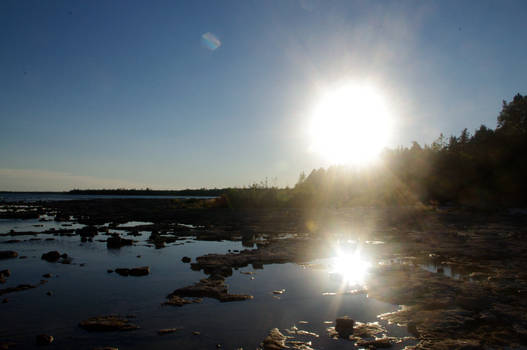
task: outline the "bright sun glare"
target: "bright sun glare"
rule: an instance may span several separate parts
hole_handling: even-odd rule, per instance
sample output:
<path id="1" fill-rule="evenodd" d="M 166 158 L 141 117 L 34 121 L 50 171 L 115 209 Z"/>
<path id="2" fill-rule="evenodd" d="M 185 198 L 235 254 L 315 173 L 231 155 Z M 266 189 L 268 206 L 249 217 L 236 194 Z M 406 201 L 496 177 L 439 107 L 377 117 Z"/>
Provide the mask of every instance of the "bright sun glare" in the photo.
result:
<path id="1" fill-rule="evenodd" d="M 325 93 L 316 105 L 314 111 L 310 131 L 312 143 L 311 150 L 319 154 L 333 163 L 359 165 L 373 161 L 387 144 L 390 131 L 391 118 L 385 99 L 380 91 L 369 84 L 347 83 Z"/>
<path id="2" fill-rule="evenodd" d="M 333 261 L 331 272 L 340 276 L 341 276 L 343 283 L 350 285 L 363 285 L 371 264 L 362 258 L 360 250 L 356 249 L 352 252 L 348 252 L 338 249 L 336 256 Z"/>

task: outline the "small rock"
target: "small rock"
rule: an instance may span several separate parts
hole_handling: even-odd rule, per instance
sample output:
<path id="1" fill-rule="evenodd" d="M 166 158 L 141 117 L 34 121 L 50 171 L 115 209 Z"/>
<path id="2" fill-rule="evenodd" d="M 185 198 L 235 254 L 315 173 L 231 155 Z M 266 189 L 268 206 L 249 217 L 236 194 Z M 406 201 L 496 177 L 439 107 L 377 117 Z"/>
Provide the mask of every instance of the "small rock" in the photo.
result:
<path id="1" fill-rule="evenodd" d="M 131 275 L 129 276 L 145 276 L 149 274 L 151 269 L 147 266 L 142 266 L 144 267 L 137 267 L 129 269 L 130 268 L 116 268 L 114 271 L 120 275 L 125 276 Z"/>
<path id="2" fill-rule="evenodd" d="M 56 262 L 60 259 L 61 255 L 58 251 L 50 251 L 50 252 L 42 254 L 41 259 L 45 260 L 49 262 Z"/>
<path id="3" fill-rule="evenodd" d="M 2 301 L 3 304 L 8 303 L 8 298 L 4 298 Z"/>
<path id="4" fill-rule="evenodd" d="M 123 246 L 132 245 L 134 240 L 122 238 L 117 234 L 112 234 L 112 236 L 107 239 L 107 248 L 112 249 L 118 249 L 122 247 Z"/>
<path id="5" fill-rule="evenodd" d="M 336 322 L 335 329 L 341 338 L 349 338 L 349 336 L 353 334 L 354 320 L 347 316 L 343 316 L 336 319 Z"/>
<path id="6" fill-rule="evenodd" d="M 186 256 L 185 256 L 180 260 L 184 263 L 189 263 L 191 262 L 191 258 Z"/>
<path id="7" fill-rule="evenodd" d="M 48 291 L 47 293 L 46 291 L 46 295 L 51 296 L 53 295 L 53 292 L 52 291 Z"/>
<path id="8" fill-rule="evenodd" d="M 0 259 L 4 259 L 15 258 L 19 255 L 18 254 L 16 251 L 11 251 L 7 250 L 9 251 L 0 251 Z"/>
<path id="9" fill-rule="evenodd" d="M 160 335 L 164 335 L 173 333 L 179 330 L 177 329 L 179 328 L 169 328 L 165 329 L 162 329 L 158 330 L 158 334 Z"/>
<path id="10" fill-rule="evenodd" d="M 193 335 L 200 335 L 200 332 L 198 331 L 193 331 Z"/>
<path id="11" fill-rule="evenodd" d="M 50 344 L 54 341 L 54 337 L 50 335 L 45 334 L 41 334 L 36 336 L 36 341 L 37 345 L 41 345 L 41 346 Z"/>
<path id="12" fill-rule="evenodd" d="M 89 331 L 125 331 L 134 330 L 140 328 L 136 325 L 131 323 L 126 319 L 113 315 L 108 316 L 102 316 L 92 317 L 79 323 L 79 327 L 83 328 Z"/>
<path id="13" fill-rule="evenodd" d="M 107 273 L 112 273 L 115 271 L 111 269 L 109 269 L 108 268 Z"/>
<path id="14" fill-rule="evenodd" d="M 47 273 L 43 275 L 42 276 L 42 277 L 47 278 L 51 278 L 52 276 L 52 274 L 51 273 Z"/>

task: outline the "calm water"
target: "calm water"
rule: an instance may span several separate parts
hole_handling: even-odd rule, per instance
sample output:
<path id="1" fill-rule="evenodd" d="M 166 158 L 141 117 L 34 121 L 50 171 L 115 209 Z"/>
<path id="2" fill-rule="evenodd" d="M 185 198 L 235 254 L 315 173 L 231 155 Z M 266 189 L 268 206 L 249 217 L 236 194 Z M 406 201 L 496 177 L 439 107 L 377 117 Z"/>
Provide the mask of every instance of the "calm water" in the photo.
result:
<path id="1" fill-rule="evenodd" d="M 0 340 L 18 343 L 20 348 L 33 348 L 35 334 L 45 333 L 55 336 L 54 349 L 91 349 L 97 346 L 115 346 L 121 349 L 215 349 L 218 343 L 226 349 L 255 349 L 271 328 L 277 327 L 283 331 L 293 326 L 319 334 L 318 338 L 308 336 L 300 339 L 313 341 L 313 349 L 353 349 L 352 342 L 342 339 L 336 340 L 328 338 L 325 321 L 334 321 L 337 316 L 348 315 L 361 322 L 377 321 L 377 314 L 397 310 L 398 306 L 370 299 L 365 295 L 343 295 L 327 296 L 322 293 L 336 292 L 341 284 L 340 279 L 328 273 L 329 260 L 313 261 L 315 268 L 294 264 L 265 265 L 263 270 L 253 270 L 250 266 L 237 271 L 227 279 L 231 293 L 247 293 L 254 296 L 253 300 L 225 303 L 205 298 L 203 303 L 178 307 L 162 306 L 166 295 L 176 289 L 196 282 L 205 276 L 202 272 L 190 270 L 190 265 L 180 262 L 183 256 L 195 257 L 209 253 L 225 253 L 230 249 L 245 249 L 240 242 L 215 242 L 183 240 L 159 250 L 147 246 L 148 232 L 143 232 L 141 236 L 132 238 L 139 241 L 137 245 L 109 251 L 104 243 L 95 240 L 107 238 L 103 235 L 96 236 L 93 242 L 80 243 L 80 237 L 65 237 L 39 234 L 40 241 L 28 241 L 35 236 L 0 237 L 1 242 L 14 238 L 25 240 L 19 243 L 0 243 L 0 250 L 14 250 L 28 259 L 0 260 L 0 269 L 9 268 L 12 274 L 0 288 L 15 286 L 24 283 L 37 284 L 47 272 L 54 275 L 47 283 L 31 290 L 6 294 L 10 302 L 0 305 Z M 78 327 L 78 322 L 89 317 L 108 314 L 133 315 L 132 322 L 140 326 L 140 330 L 127 332 L 90 333 Z M 34 220 L 0 220 L 0 232 L 33 230 L 60 227 L 59 223 Z M 113 273 L 107 273 L 107 269 L 150 265 L 151 274 L 143 277 L 123 277 Z M 41 254 L 52 249 L 73 256 L 73 264 L 49 263 L 40 259 Z M 407 336 L 404 328 L 388 325 L 388 336 Z M 156 330 L 174 327 L 182 328 L 174 334 L 159 336 Z M 272 291 L 285 288 L 285 293 L 277 297 Z M 255 271 L 254 278 L 239 271 Z M 52 241 L 43 240 L 49 236 L 56 239 Z M 194 335 L 192 331 L 199 331 L 201 335 Z M 42 223 L 45 227 L 33 227 Z M 45 295 L 52 290 L 53 296 Z"/>
<path id="2" fill-rule="evenodd" d="M 21 201 L 27 202 L 46 201 L 80 200 L 103 199 L 176 199 L 187 199 L 194 198 L 207 199 L 214 198 L 216 197 L 202 196 L 164 196 L 154 195 L 150 196 L 146 195 L 131 196 L 115 195 L 78 195 L 63 193 L 14 193 L 0 192 L 0 201 L 12 202 Z"/>

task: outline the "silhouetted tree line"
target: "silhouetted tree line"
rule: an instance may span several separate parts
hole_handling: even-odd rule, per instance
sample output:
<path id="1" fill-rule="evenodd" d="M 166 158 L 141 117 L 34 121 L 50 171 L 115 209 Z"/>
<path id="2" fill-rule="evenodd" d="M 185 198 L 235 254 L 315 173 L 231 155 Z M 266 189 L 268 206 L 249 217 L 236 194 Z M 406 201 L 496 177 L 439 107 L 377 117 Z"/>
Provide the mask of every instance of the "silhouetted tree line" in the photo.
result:
<path id="1" fill-rule="evenodd" d="M 341 166 L 313 170 L 309 175 L 301 174 L 295 187 L 283 189 L 258 186 L 242 189 L 229 189 L 224 193 L 228 204 L 235 207 L 301 207 L 324 206 L 373 205 L 399 205 L 420 203 L 431 204 L 448 204 L 490 208 L 501 206 L 525 206 L 527 202 L 527 122 L 527 97 L 517 94 L 510 103 L 503 101 L 502 110 L 497 119 L 497 127 L 492 129 L 482 125 L 472 134 L 465 128 L 459 136 L 451 136 L 447 138 L 442 134 L 430 145 L 421 146 L 415 141 L 411 146 L 385 150 L 380 165 L 359 170 Z"/>

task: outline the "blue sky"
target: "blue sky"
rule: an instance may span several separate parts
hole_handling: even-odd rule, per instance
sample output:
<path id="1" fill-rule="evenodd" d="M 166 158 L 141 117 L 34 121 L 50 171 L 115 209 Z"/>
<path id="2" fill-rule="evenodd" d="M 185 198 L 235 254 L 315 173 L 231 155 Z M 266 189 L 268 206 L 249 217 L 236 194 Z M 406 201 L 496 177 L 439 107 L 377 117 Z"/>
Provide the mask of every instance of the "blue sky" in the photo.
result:
<path id="1" fill-rule="evenodd" d="M 277 185 L 294 185 L 300 172 L 329 165 L 328 161 L 309 151 L 310 141 L 305 131 L 314 102 L 325 87 L 343 80 L 371 80 L 383 91 L 393 108 L 394 126 L 389 146 L 408 146 L 413 140 L 430 144 L 440 133 L 457 134 L 466 126 L 470 131 L 482 124 L 493 127 L 503 99 L 509 100 L 517 93 L 527 94 L 527 20 L 526 1 L 328 1 L 306 0 L 249 1 L 0 1 L 0 190 L 65 190 L 75 187 L 130 187 L 175 188 L 245 185 L 267 178 L 276 178 Z M 201 35 L 211 32 L 222 44 L 214 50 L 203 44 Z"/>

